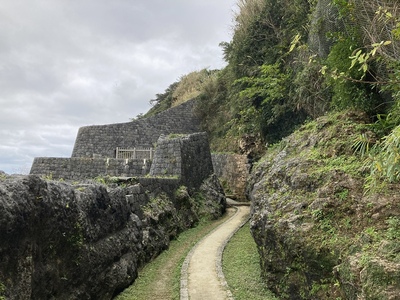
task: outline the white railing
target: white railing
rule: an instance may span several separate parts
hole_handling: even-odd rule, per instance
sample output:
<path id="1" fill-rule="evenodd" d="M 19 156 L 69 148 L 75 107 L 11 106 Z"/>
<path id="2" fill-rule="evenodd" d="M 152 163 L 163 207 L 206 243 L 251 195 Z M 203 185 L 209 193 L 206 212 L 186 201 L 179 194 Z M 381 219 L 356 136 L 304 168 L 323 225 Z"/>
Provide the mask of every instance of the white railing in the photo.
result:
<path id="1" fill-rule="evenodd" d="M 154 153 L 154 149 L 150 147 L 148 148 L 133 148 L 125 149 L 117 147 L 116 150 L 116 158 L 119 159 L 148 159 L 152 160 L 153 158 Z"/>

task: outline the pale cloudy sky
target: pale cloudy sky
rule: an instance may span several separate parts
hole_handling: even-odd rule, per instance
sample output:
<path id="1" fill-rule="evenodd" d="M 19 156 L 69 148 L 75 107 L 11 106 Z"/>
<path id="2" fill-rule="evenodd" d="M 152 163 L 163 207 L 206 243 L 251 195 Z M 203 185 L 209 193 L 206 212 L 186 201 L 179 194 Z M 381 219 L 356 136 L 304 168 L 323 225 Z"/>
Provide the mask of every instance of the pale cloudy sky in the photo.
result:
<path id="1" fill-rule="evenodd" d="M 70 157 L 79 126 L 125 122 L 150 108 L 149 101 L 158 93 L 162 93 L 171 84 L 187 73 L 205 68 L 220 69 L 225 66 L 219 42 L 231 40 L 233 12 L 236 8 L 236 0 L 0 0 L 0 169 L 8 173 L 28 173 L 35 156 Z"/>

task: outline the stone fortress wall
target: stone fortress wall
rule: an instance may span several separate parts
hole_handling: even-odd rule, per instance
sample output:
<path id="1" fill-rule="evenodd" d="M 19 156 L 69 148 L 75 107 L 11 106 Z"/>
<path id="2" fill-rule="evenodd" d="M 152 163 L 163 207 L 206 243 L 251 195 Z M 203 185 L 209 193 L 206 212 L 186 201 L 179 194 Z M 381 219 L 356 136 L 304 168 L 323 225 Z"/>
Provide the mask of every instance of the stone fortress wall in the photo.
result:
<path id="1" fill-rule="evenodd" d="M 201 131 L 200 120 L 195 116 L 194 108 L 197 100 L 193 99 L 149 118 L 145 118 L 126 123 L 88 126 L 79 129 L 71 158 L 39 157 L 34 159 L 30 173 L 54 179 L 77 180 L 105 176 L 128 177 L 141 177 L 145 176 L 174 177 L 179 178 L 183 184 L 189 187 L 198 187 L 205 178 L 214 172 L 223 182 L 230 194 L 235 196 L 239 199 L 245 199 L 245 187 L 248 171 L 245 165 L 246 157 L 232 154 L 216 155 L 211 155 L 206 133 L 198 133 Z M 116 147 L 127 149 L 137 147 L 155 147 L 155 153 L 151 160 L 147 159 L 116 159 Z"/>
<path id="2" fill-rule="evenodd" d="M 200 131 L 200 122 L 194 113 L 195 100 L 193 99 L 175 107 L 169 109 L 152 117 L 135 120 L 131 122 L 103 125 L 86 126 L 79 129 L 71 158 L 43 157 L 39 157 L 34 159 L 31 169 L 30 174 L 40 175 L 56 179 L 76 180 L 90 178 L 94 178 L 100 176 L 119 176 L 128 177 L 143 176 L 149 174 L 151 165 L 151 160 L 145 159 L 116 159 L 116 147 L 127 149 L 137 147 L 154 147 L 157 143 L 158 137 L 171 134 L 188 134 L 195 133 Z"/>
<path id="3" fill-rule="evenodd" d="M 154 159 L 150 171 L 150 176 L 177 176 L 181 178 L 181 184 L 191 188 L 199 187 L 205 178 L 207 178 L 213 173 L 214 173 L 211 154 L 208 141 L 208 137 L 206 133 L 195 133 L 195 134 L 176 136 L 161 137 L 158 141 Z"/>
<path id="4" fill-rule="evenodd" d="M 73 151 L 72 157 L 100 157 L 113 158 L 117 147 L 123 148 L 144 147 L 153 147 L 161 135 L 176 134 L 188 134 L 201 131 L 199 119 L 195 116 L 194 111 L 195 99 L 186 102 L 180 105 L 169 109 L 154 116 L 125 123 L 81 127 L 78 132 Z"/>
<path id="5" fill-rule="evenodd" d="M 144 176 L 149 173 L 151 164 L 151 162 L 140 159 L 131 159 L 127 160 L 123 159 L 107 158 L 96 158 L 76 157 L 68 158 L 46 157 L 38 157 L 34 159 L 31 169 L 30 174 L 33 174 L 45 176 L 51 179 L 58 179 L 78 180 L 88 178 L 95 178 L 99 176 L 116 176 L 127 177 Z"/>

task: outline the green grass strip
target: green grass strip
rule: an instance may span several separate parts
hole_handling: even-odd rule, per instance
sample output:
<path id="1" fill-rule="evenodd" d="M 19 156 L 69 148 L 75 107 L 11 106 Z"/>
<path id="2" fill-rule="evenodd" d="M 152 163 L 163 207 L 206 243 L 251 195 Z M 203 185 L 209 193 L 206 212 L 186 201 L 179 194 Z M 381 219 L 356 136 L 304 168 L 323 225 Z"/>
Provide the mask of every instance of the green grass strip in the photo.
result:
<path id="1" fill-rule="evenodd" d="M 278 300 L 271 291 L 269 291 L 261 277 L 260 261 L 255 242 L 254 241 L 250 233 L 249 223 L 247 223 L 240 229 L 239 229 L 226 246 L 223 255 L 223 271 L 229 287 L 235 300 L 246 300 L 250 299 L 255 300 Z"/>
<path id="2" fill-rule="evenodd" d="M 160 299 L 166 300 L 171 299 L 179 299 L 180 295 L 180 277 L 181 267 L 186 256 L 193 246 L 204 236 L 231 216 L 226 214 L 223 218 L 215 221 L 203 221 L 196 227 L 188 230 L 180 234 L 178 238 L 170 243 L 169 249 L 160 254 L 156 259 L 149 263 L 139 272 L 139 276 L 131 286 L 126 289 L 119 295 L 114 300 L 137 300 Z"/>

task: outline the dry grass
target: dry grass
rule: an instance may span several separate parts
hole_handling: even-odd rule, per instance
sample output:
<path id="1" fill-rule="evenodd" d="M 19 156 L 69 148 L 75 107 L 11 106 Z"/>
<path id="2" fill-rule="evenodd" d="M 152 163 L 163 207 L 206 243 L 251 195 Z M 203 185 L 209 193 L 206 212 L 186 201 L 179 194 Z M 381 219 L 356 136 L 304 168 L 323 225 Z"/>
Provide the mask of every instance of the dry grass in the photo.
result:
<path id="1" fill-rule="evenodd" d="M 235 27 L 235 34 L 240 34 L 247 35 L 247 30 L 251 24 L 254 20 L 255 16 L 259 15 L 265 5 L 265 0 L 239 0 L 237 3 L 239 10 L 235 15 L 236 26 Z"/>
<path id="2" fill-rule="evenodd" d="M 173 100 L 172 106 L 176 106 L 200 95 L 204 88 L 211 81 L 212 81 L 215 76 L 215 72 L 206 69 L 202 69 L 204 70 L 196 71 L 192 72 L 186 75 L 182 76 L 173 94 Z"/>
<path id="3" fill-rule="evenodd" d="M 365 0 L 363 1 L 354 1 L 354 5 L 356 13 L 354 15 L 359 26 L 363 29 L 364 35 L 364 45 L 370 45 L 384 41 L 391 41 L 392 43 L 385 47 L 380 48 L 379 51 L 382 56 L 387 57 L 393 60 L 400 60 L 400 43 L 399 38 L 395 35 L 396 30 L 399 26 L 400 16 L 400 3 L 396 0 Z"/>

